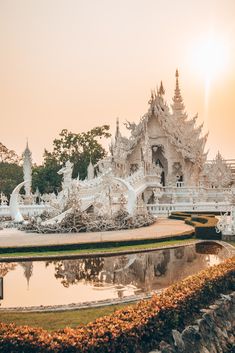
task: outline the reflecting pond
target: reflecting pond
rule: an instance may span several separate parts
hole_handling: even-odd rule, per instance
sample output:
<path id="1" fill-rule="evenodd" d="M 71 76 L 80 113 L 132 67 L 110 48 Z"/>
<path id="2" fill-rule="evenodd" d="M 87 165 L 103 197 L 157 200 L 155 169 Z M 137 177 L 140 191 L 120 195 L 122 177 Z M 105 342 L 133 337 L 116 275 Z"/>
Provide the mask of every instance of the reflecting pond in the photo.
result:
<path id="1" fill-rule="evenodd" d="M 219 263 L 228 256 L 227 252 L 221 245 L 214 243 L 200 243 L 196 245 L 184 246 L 172 249 L 156 250 L 149 252 L 125 255 L 101 257 L 91 257 L 66 260 L 31 261 L 8 263 L 0 262 L 0 275 L 3 279 L 3 299 L 0 300 L 0 304 L 2 308 L 56 305 L 62 305 L 104 300 L 124 297 L 141 294 L 148 294 L 156 290 L 164 288 L 175 282 L 210 266 Z"/>

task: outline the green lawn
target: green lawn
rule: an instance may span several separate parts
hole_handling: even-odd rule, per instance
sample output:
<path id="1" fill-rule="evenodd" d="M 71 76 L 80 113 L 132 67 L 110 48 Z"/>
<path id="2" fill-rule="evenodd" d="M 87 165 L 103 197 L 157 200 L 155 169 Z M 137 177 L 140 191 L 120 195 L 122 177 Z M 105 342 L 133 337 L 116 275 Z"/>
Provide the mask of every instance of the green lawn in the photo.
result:
<path id="1" fill-rule="evenodd" d="M 10 253 L 4 253 L 3 249 L 0 248 L 0 257 L 22 257 L 41 256 L 45 257 L 46 256 L 51 257 L 49 256 L 72 255 L 89 254 L 113 252 L 118 252 L 132 250 L 149 249 L 153 248 L 157 248 L 167 246 L 181 245 L 189 243 L 194 243 L 195 239 L 191 238 L 192 239 L 162 241 L 144 244 L 128 245 L 113 247 L 100 248 L 84 249 L 62 250 L 56 251 L 41 251 L 43 252 L 37 251 L 18 252 Z"/>
<path id="2" fill-rule="evenodd" d="M 111 314 L 115 311 L 120 309 L 131 304 L 124 304 L 120 305 L 113 305 L 101 307 L 99 308 L 83 309 L 71 311 L 55 312 L 34 313 L 0 312 L 0 321 L 6 323 L 11 323 L 13 322 L 17 325 L 28 325 L 32 327 L 41 327 L 50 331 L 66 328 L 64 327 L 75 327 L 79 325 L 83 325 L 93 321 L 98 318 L 107 315 Z"/>

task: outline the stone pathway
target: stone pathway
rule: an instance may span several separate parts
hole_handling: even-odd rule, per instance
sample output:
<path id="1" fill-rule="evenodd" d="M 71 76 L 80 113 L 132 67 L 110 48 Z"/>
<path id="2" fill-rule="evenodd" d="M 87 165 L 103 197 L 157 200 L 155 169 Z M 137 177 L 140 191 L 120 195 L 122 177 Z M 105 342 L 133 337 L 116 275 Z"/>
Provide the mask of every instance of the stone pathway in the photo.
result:
<path id="1" fill-rule="evenodd" d="M 159 238 L 167 236 L 176 236 L 188 231 L 192 231 L 195 229 L 179 220 L 173 220 L 166 218 L 159 218 L 153 225 L 137 229 L 116 231 L 101 232 L 83 233 L 52 234 L 46 234 L 28 233 L 14 229 L 6 229 L 0 230 L 0 247 L 17 246 L 25 246 L 29 245 L 31 246 L 42 245 L 75 244 L 91 242 L 116 241 L 123 240 L 130 240 L 150 238 Z"/>

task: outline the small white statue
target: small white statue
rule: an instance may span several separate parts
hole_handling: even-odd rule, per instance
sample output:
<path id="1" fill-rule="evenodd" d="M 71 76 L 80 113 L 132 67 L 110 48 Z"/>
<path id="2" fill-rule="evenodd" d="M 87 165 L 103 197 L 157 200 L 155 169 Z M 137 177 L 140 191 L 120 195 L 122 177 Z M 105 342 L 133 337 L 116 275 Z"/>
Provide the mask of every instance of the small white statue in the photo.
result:
<path id="1" fill-rule="evenodd" d="M 73 167 L 73 163 L 72 163 L 68 160 L 65 164 L 65 166 L 60 169 L 57 173 L 60 175 L 63 175 L 63 179 L 62 186 L 63 190 L 68 189 L 69 189 L 72 183 L 72 177 Z"/>

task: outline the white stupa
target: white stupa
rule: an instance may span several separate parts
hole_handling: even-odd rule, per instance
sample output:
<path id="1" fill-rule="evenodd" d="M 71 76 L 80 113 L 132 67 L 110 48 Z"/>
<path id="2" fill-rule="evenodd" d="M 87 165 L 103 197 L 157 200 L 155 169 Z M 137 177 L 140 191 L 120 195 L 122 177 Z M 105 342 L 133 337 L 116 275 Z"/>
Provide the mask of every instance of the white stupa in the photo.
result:
<path id="1" fill-rule="evenodd" d="M 24 181 L 28 181 L 27 182 L 24 187 L 25 187 L 25 192 L 26 198 L 29 198 L 31 196 L 32 178 L 32 154 L 30 150 L 28 144 L 28 140 L 26 146 L 26 147 L 22 155 L 23 159 L 23 171 Z"/>

